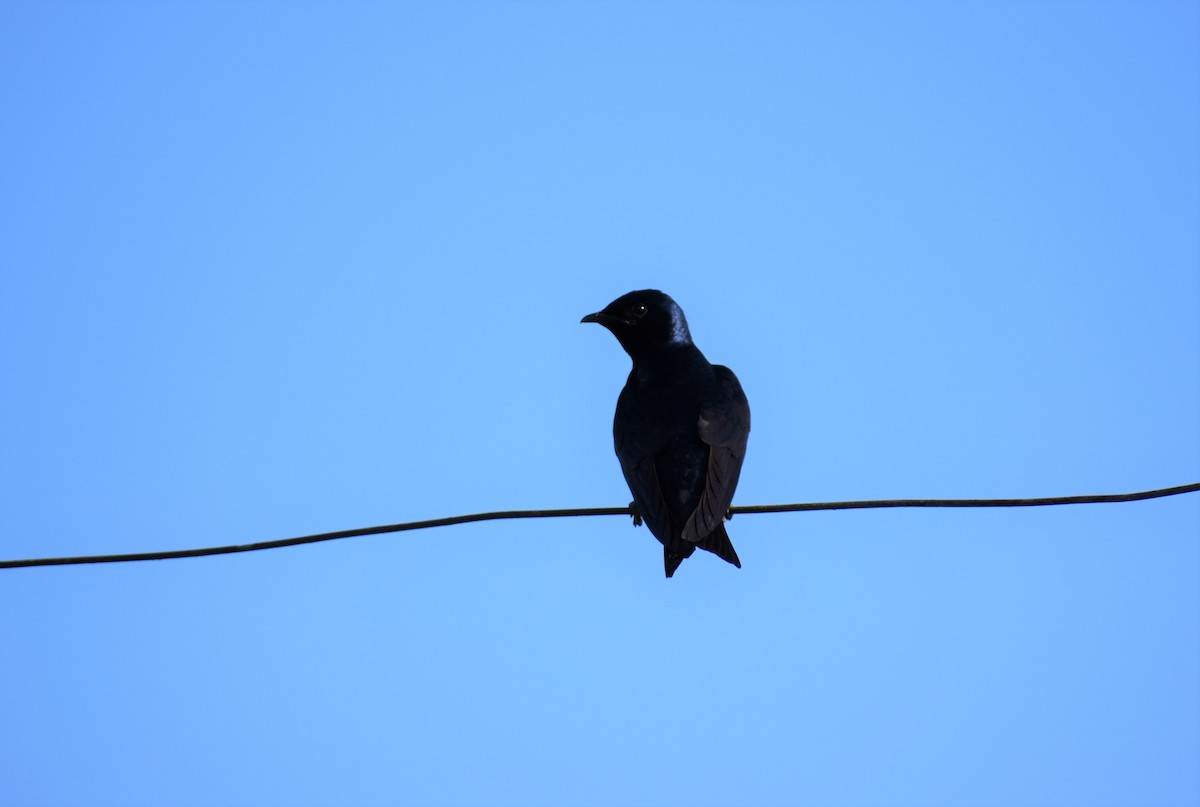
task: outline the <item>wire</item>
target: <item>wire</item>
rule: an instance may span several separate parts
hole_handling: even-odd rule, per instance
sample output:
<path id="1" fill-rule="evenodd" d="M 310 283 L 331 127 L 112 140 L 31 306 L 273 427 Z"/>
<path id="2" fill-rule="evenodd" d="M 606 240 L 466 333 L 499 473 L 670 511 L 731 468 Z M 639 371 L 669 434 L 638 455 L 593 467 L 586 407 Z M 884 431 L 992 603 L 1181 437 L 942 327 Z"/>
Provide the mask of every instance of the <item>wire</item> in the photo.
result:
<path id="1" fill-rule="evenodd" d="M 631 507 L 609 507 L 603 508 L 520 510 L 472 514 L 333 532 L 246 544 L 168 551 L 71 557 L 0 560 L 0 568 L 74 565 L 173 559 L 256 551 L 355 537 L 399 532 L 489 520 L 551 518 L 582 516 L 632 515 Z M 1171 496 L 1200 491 L 1200 482 L 1180 486 L 1136 493 L 1014 499 L 906 499 L 739 506 L 731 508 L 731 515 L 741 514 L 881 508 L 938 507 L 1013 507 L 1127 502 Z"/>

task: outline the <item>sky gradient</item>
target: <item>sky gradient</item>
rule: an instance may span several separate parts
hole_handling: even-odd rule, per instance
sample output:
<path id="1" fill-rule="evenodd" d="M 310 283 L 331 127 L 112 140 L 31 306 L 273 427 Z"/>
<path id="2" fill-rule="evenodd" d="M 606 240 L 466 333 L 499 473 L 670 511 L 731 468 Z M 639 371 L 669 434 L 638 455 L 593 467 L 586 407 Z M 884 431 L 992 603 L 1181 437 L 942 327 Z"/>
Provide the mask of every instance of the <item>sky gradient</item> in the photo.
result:
<path id="1" fill-rule="evenodd" d="M 681 303 L 701 351 L 736 371 L 753 407 L 753 432 L 735 504 L 911 497 L 1016 497 L 1128 492 L 1200 481 L 1200 7 L 1196 2 L 483 3 L 75 2 L 0 1 L 0 558 L 148 551 L 245 542 L 498 509 L 619 506 L 630 501 L 611 444 L 611 417 L 629 362 L 611 335 L 578 319 L 633 288 L 661 288 Z M 0 570 L 0 803 L 16 805 L 1128 805 L 1172 807 L 1200 802 L 1200 494 L 1149 502 L 1014 510 L 899 510 L 738 516 L 728 526 L 744 569 L 699 553 L 664 581 L 659 544 L 623 517 L 493 522 L 224 557 L 101 566 Z"/>

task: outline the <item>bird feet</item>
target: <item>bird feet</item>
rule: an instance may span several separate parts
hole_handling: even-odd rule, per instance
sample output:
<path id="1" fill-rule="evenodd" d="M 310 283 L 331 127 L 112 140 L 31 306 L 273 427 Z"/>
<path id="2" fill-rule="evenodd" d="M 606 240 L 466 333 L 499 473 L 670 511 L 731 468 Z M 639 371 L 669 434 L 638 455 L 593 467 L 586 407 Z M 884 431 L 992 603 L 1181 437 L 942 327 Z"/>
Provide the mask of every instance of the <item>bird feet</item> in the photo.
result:
<path id="1" fill-rule="evenodd" d="M 630 514 L 632 518 L 634 527 L 639 527 L 643 525 L 643 520 L 641 515 L 636 506 L 636 502 L 631 501 L 629 505 Z"/>

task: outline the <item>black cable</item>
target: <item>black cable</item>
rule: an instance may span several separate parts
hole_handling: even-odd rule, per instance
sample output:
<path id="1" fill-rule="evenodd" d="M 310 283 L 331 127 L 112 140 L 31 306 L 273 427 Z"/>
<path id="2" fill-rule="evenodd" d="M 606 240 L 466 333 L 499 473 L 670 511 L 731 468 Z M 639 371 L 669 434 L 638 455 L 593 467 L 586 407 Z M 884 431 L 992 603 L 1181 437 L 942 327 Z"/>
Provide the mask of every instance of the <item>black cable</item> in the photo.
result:
<path id="1" fill-rule="evenodd" d="M 355 529 L 246 544 L 170 551 L 70 557 L 25 559 L 0 561 L 0 569 L 11 568 L 159 560 L 256 551 L 348 538 L 491 520 L 570 517 L 575 516 L 632 515 L 629 507 L 498 511 Z M 731 508 L 731 514 L 769 513 L 826 510 L 908 507 L 1011 507 L 1126 502 L 1150 499 L 1200 491 L 1200 482 L 1176 487 L 1134 493 L 1015 499 L 906 499 L 739 506 Z"/>

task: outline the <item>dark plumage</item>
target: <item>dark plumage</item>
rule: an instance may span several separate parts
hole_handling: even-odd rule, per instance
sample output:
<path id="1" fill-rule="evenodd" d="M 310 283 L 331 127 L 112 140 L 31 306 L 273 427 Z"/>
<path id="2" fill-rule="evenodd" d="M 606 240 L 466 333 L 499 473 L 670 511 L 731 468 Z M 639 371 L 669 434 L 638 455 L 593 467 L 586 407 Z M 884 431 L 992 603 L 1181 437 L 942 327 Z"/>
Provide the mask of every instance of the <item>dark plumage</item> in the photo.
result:
<path id="1" fill-rule="evenodd" d="M 699 546 L 740 568 L 741 564 L 723 525 L 738 481 L 750 429 L 749 405 L 735 374 L 724 366 L 710 364 L 693 343 L 682 309 L 667 295 L 657 290 L 642 290 L 623 295 L 599 312 L 585 316 L 581 322 L 596 322 L 610 330 L 633 360 L 632 370 L 618 400 L 614 422 L 615 448 L 638 515 L 664 547 L 664 563 L 667 578 Z"/>

